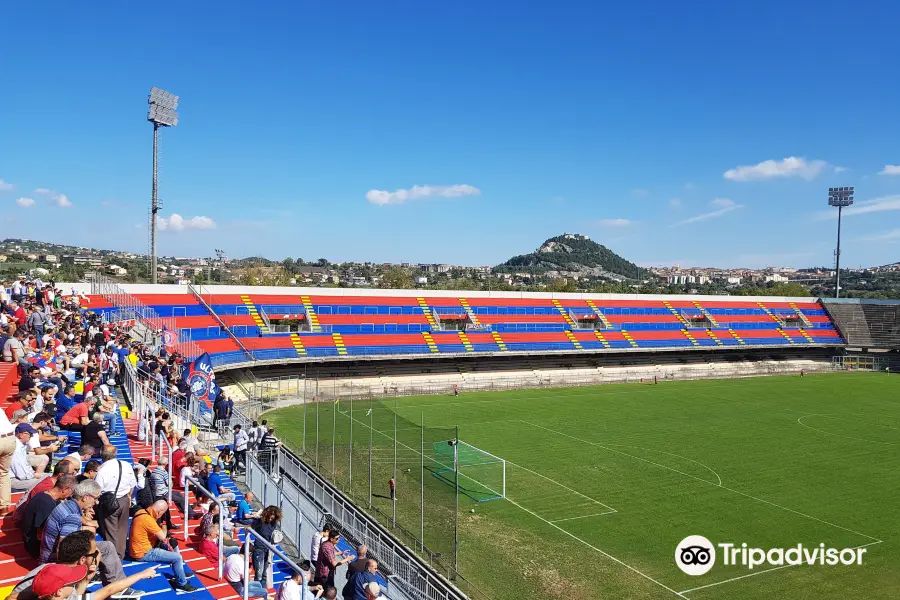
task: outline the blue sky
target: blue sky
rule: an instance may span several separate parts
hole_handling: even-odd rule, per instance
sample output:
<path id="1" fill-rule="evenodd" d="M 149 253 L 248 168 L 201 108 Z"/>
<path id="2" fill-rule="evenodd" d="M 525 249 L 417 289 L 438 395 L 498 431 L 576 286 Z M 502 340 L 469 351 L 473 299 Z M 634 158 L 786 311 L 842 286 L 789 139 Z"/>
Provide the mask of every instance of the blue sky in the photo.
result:
<path id="1" fill-rule="evenodd" d="M 640 264 L 740 266 L 831 264 L 836 222 L 825 204 L 829 185 L 856 185 L 857 205 L 844 220 L 844 266 L 894 262 L 900 240 L 900 112 L 897 108 L 900 4 L 879 2 L 628 3 L 568 2 L 374 2 L 6 3 L 0 11 L 0 235 L 145 251 L 150 185 L 151 126 L 145 121 L 147 91 L 154 84 L 180 96 L 180 125 L 161 136 L 160 189 L 166 228 L 158 238 L 162 255 L 207 255 L 222 247 L 230 256 L 494 264 L 563 232 L 581 232 Z"/>

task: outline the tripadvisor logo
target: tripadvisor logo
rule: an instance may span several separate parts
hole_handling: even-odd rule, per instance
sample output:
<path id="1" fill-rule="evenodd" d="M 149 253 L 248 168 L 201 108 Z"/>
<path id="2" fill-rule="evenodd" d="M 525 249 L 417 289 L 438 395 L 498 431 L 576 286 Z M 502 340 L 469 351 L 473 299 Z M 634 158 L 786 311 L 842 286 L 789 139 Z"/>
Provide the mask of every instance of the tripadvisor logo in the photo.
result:
<path id="1" fill-rule="evenodd" d="M 692 535 L 679 542 L 675 552 L 675 561 L 680 570 L 691 576 L 703 575 L 710 571 L 720 556 L 722 566 L 735 567 L 743 567 L 750 570 L 760 566 L 791 566 L 804 565 L 837 566 L 861 565 L 867 548 L 847 548 L 839 549 L 827 546 L 823 543 L 813 547 L 807 547 L 801 544 L 787 548 L 774 548 L 766 549 L 751 547 L 746 544 L 723 543 L 715 544 L 703 536 Z"/>

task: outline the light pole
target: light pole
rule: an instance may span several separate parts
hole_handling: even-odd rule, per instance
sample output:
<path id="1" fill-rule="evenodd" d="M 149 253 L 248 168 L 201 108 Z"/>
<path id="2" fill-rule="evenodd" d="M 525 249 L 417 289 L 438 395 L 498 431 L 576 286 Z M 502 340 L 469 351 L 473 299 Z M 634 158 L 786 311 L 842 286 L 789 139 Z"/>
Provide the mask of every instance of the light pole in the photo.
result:
<path id="1" fill-rule="evenodd" d="M 178 97 L 152 86 L 148 100 L 149 107 L 147 120 L 153 123 L 153 153 L 152 192 L 150 214 L 150 258 L 151 280 L 152 284 L 157 284 L 156 222 L 157 214 L 161 206 L 158 196 L 158 143 L 160 127 L 175 127 L 178 122 L 178 115 L 175 111 L 178 104 Z"/>
<path id="2" fill-rule="evenodd" d="M 841 187 L 829 188 L 828 193 L 828 205 L 838 207 L 838 215 L 837 244 L 835 254 L 836 273 L 835 286 L 835 298 L 840 298 L 840 242 L 841 224 L 842 208 L 853 205 L 854 187 Z"/>

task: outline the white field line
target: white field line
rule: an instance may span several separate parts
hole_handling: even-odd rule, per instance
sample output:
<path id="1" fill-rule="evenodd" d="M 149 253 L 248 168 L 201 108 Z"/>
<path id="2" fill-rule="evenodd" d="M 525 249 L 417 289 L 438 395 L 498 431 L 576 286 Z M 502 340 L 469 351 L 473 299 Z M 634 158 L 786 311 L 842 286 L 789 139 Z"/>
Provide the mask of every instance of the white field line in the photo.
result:
<path id="1" fill-rule="evenodd" d="M 713 469 L 707 465 L 697 460 L 670 452 L 636 446 L 614 443 L 609 443 L 610 446 L 626 447 L 644 450 L 650 452 L 669 455 L 694 463 L 706 469 L 716 476 L 718 481 L 717 485 L 721 487 L 723 483 L 720 475 Z"/>
<path id="2" fill-rule="evenodd" d="M 593 517 L 598 516 L 602 516 L 615 513 L 615 509 L 610 511 L 607 511 L 586 515 L 557 519 L 550 521 L 552 523 L 556 523 L 561 522 L 581 519 Z"/>
<path id="3" fill-rule="evenodd" d="M 530 510 L 506 496 L 506 500 L 521 510 L 544 522 L 554 528 L 587 547 L 617 563 L 677 596 L 686 600 L 690 600 L 685 596 L 630 565 L 586 541 Z M 387 434 L 374 428 L 376 433 L 389 437 Z M 602 504 L 578 492 L 574 492 L 582 496 L 602 505 Z M 419 452 L 414 449 L 407 446 L 406 447 L 414 452 Z M 552 482 L 559 484 L 551 479 L 545 478 Z M 368 424 L 362 423 L 363 426 L 368 427 Z"/>
<path id="4" fill-rule="evenodd" d="M 827 416 L 829 415 L 813 414 L 809 414 L 802 416 L 797 419 L 797 423 L 806 428 L 812 430 L 831 436 L 858 441 L 874 444 L 879 444 L 893 446 L 897 444 L 894 442 L 888 442 L 871 440 L 840 434 L 834 433 L 807 425 L 802 420 L 809 417 L 818 416 Z M 892 427 L 882 426 L 891 429 L 893 429 Z"/>
<path id="5" fill-rule="evenodd" d="M 547 431 L 576 440 L 582 443 L 606 449 L 612 452 L 622 454 L 681 474 L 692 479 L 714 486 L 745 497 L 792 513 L 865 538 L 877 543 L 883 542 L 879 538 L 836 524 L 790 508 L 723 485 L 717 485 L 709 481 L 651 461 L 623 452 L 610 448 L 601 444 L 580 438 L 536 424 L 523 421 L 522 422 Z"/>
<path id="6" fill-rule="evenodd" d="M 767 569 L 728 579 L 697 587 L 681 591 L 680 594 L 685 594 L 696 591 L 751 577 L 765 573 L 796 566 L 805 566 L 801 564 L 802 565 L 784 565 Z M 879 544 L 882 541 L 874 541 L 869 543 L 855 547 L 856 550 Z"/>
<path id="7" fill-rule="evenodd" d="M 587 547 L 621 565 L 633 572 L 675 595 L 684 599 L 689 600 L 686 596 L 651 577 L 645 573 L 584 540 L 580 538 L 551 521 L 544 518 L 514 501 L 508 498 L 507 499 L 510 503 L 540 520 Z"/>

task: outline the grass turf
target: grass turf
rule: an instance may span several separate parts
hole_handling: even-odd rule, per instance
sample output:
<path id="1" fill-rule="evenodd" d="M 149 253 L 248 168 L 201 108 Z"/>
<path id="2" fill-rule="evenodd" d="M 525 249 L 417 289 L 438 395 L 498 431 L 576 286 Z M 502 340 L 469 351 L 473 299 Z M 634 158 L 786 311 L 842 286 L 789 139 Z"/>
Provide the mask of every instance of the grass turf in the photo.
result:
<path id="1" fill-rule="evenodd" d="M 432 475 L 432 442 L 453 437 L 453 427 L 459 425 L 461 439 L 507 460 L 507 499 L 481 503 L 460 497 L 460 571 L 490 598 L 615 598 L 766 599 L 896 598 L 900 585 L 900 408 L 897 396 L 900 377 L 870 373 L 837 374 L 618 385 L 406 398 L 397 400 L 398 440 L 397 523 L 408 531 L 419 532 L 421 479 L 425 482 L 426 546 L 443 554 L 439 562 L 451 565 L 453 488 Z M 393 402 L 353 402 L 353 482 L 349 482 L 349 402 L 289 407 L 265 415 L 291 447 L 302 448 L 306 420 L 306 459 L 315 461 L 315 409 L 319 409 L 318 471 L 352 494 L 362 507 L 369 502 L 369 439 L 372 443 L 374 508 L 384 523 L 393 520 L 386 484 L 393 470 Z M 694 533 L 713 540 L 764 548 L 797 546 L 867 547 L 863 566 L 800 566 L 771 570 L 724 566 L 720 558 L 709 574 L 690 578 L 674 565 L 677 542 Z M 420 419 L 425 421 L 425 471 L 422 467 Z M 331 431 L 336 431 L 335 462 L 331 461 Z"/>

